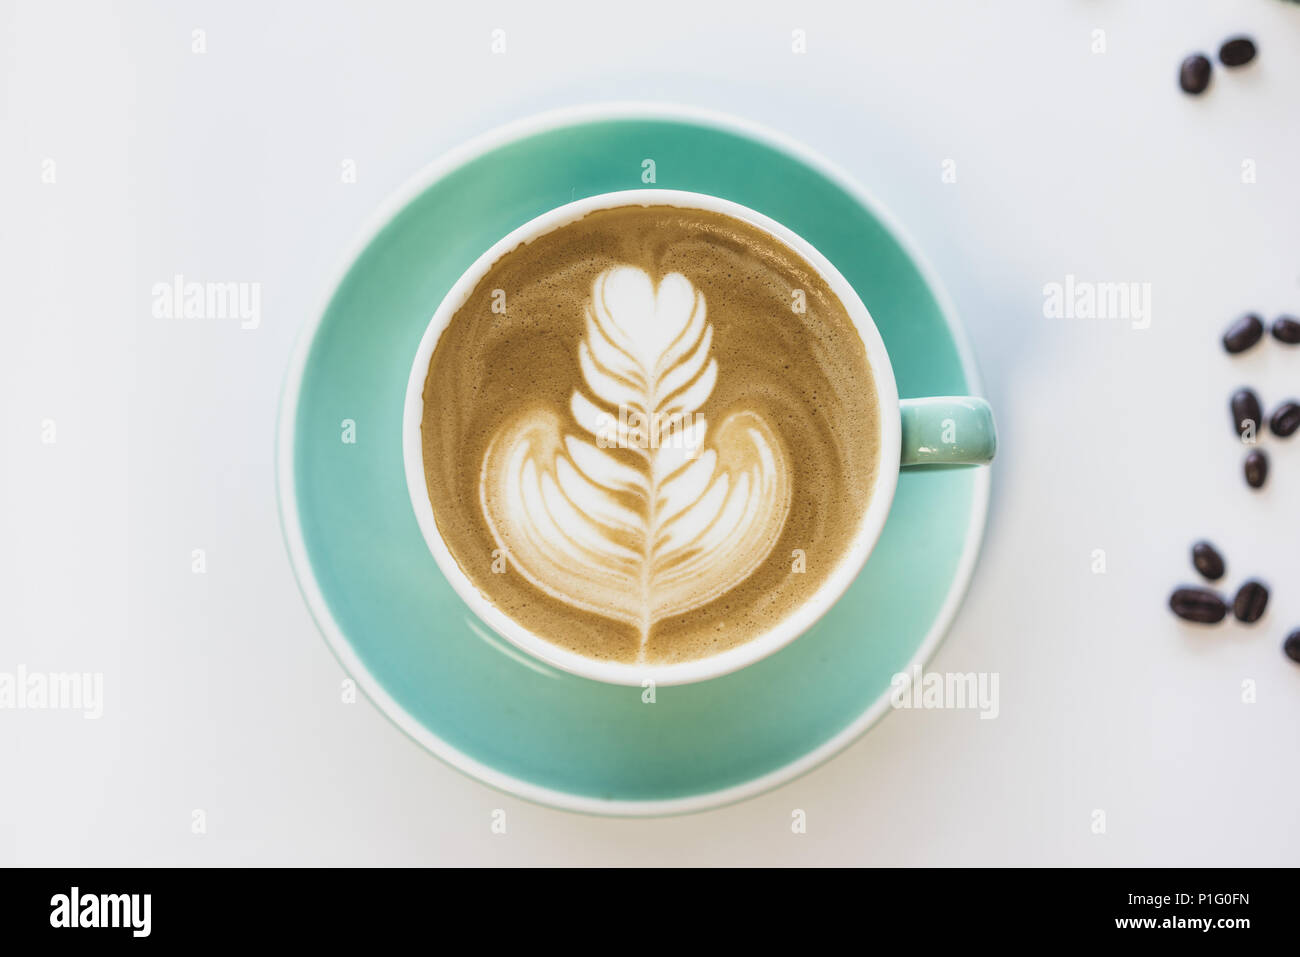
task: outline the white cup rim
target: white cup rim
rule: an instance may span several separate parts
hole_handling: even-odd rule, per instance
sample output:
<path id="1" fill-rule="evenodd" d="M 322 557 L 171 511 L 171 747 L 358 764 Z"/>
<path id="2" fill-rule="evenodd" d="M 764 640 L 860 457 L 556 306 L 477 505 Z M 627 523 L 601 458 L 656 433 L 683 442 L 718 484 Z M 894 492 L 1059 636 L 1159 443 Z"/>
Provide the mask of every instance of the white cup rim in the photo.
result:
<path id="1" fill-rule="evenodd" d="M 413 361 L 405 397 L 402 444 L 408 493 L 422 534 L 443 576 L 479 619 L 520 650 L 563 671 L 602 682 L 631 686 L 689 684 L 727 675 L 779 651 L 814 625 L 842 596 L 865 565 L 883 529 L 897 485 L 901 445 L 901 425 L 897 387 L 890 359 L 876 326 L 860 296 L 836 268 L 812 244 L 770 217 L 737 203 L 706 194 L 668 189 L 632 189 L 585 197 L 543 213 L 504 236 L 478 258 L 448 291 L 428 324 Z M 729 215 L 763 229 L 796 251 L 817 270 L 846 308 L 865 347 L 872 372 L 880 416 L 879 462 L 871 495 L 850 547 L 814 594 L 789 616 L 745 643 L 709 657 L 671 664 L 636 664 L 596 661 L 551 643 L 497 609 L 462 570 L 438 530 L 426 484 L 421 427 L 424 409 L 423 392 L 432 355 L 444 329 L 494 263 L 510 250 L 598 210 L 632 205 L 693 208 Z"/>

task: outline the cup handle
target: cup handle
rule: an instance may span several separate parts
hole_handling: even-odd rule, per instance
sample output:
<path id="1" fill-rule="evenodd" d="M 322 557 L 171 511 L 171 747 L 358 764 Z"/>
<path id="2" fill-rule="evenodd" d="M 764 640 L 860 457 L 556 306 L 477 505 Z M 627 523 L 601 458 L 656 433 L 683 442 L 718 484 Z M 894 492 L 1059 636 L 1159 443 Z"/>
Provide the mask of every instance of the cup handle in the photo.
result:
<path id="1" fill-rule="evenodd" d="M 944 396 L 900 400 L 901 426 L 901 466 L 905 468 L 927 466 L 964 466 L 989 464 L 993 459 L 997 444 L 995 427 L 991 408 L 984 399 L 970 396 Z"/>

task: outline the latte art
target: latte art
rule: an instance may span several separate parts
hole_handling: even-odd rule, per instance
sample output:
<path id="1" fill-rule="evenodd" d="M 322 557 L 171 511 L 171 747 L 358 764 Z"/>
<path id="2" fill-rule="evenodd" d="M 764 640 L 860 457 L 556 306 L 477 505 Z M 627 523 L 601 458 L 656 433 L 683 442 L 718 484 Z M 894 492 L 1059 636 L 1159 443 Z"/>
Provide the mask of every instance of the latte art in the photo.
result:
<path id="1" fill-rule="evenodd" d="M 635 626 L 639 633 L 638 660 L 655 622 L 703 606 L 745 580 L 773 549 L 791 505 L 788 465 L 776 437 L 759 413 L 733 411 L 710 433 L 700 408 L 712 394 L 719 375 L 704 296 L 680 273 L 667 274 L 657 287 L 642 269 L 624 266 L 601 272 L 594 284 L 578 359 L 584 383 L 571 394 L 571 424 L 544 407 L 523 409 L 492 441 L 482 464 L 480 502 L 495 541 L 528 580 L 558 601 Z M 627 439 L 628 421 L 688 423 L 667 433 L 685 440 L 674 443 Z M 603 446 L 613 430 L 619 447 L 636 450 L 634 462 L 621 461 Z"/>
<path id="2" fill-rule="evenodd" d="M 803 608 L 847 555 L 866 513 L 879 466 L 880 414 L 866 349 L 848 313 L 822 276 L 795 251 L 756 226 L 717 212 L 668 206 L 602 208 L 518 244 L 490 265 L 441 331 L 430 361 L 422 395 L 421 450 L 428 495 L 439 537 L 469 582 L 497 612 L 557 647 L 597 660 L 660 665 L 708 657 L 761 636 Z"/>

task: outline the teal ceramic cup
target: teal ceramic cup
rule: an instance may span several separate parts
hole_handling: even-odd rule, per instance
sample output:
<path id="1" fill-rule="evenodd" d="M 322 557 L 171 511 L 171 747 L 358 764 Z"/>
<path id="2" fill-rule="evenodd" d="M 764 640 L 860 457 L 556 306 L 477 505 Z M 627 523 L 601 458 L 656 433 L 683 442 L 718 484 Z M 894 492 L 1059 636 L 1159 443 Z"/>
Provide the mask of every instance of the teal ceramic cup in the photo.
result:
<path id="1" fill-rule="evenodd" d="M 840 599 L 865 565 L 885 526 L 901 469 L 988 465 L 995 453 L 996 439 L 991 407 L 980 397 L 944 396 L 900 399 L 888 351 L 861 297 L 829 260 L 803 238 L 771 218 L 739 204 L 702 193 L 663 189 L 636 189 L 592 196 L 548 211 L 517 228 L 484 252 L 447 293 L 428 325 L 412 362 L 403 417 L 402 451 L 409 495 L 419 527 L 441 573 L 479 619 L 522 651 L 550 665 L 586 678 L 621 685 L 680 685 L 711 679 L 734 672 L 777 652 L 812 627 Z M 627 664 L 594 660 L 567 650 L 528 629 L 501 610 L 464 574 L 441 535 L 428 494 L 421 431 L 424 408 L 423 393 L 432 355 L 443 331 L 494 263 L 514 248 L 597 210 L 630 205 L 663 205 L 707 210 L 740 219 L 769 233 L 812 265 L 844 305 L 864 346 L 873 374 L 880 425 L 880 463 L 868 504 L 845 554 L 823 584 L 791 615 L 746 643 L 707 658 L 671 664 Z"/>

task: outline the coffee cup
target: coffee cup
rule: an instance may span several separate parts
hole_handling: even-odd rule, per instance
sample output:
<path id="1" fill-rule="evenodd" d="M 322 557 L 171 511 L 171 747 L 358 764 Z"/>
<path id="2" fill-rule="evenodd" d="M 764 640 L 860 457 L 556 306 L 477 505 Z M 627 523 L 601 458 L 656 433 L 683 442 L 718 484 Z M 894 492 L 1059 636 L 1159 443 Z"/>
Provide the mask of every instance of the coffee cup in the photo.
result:
<path id="1" fill-rule="evenodd" d="M 815 625 L 861 572 L 882 532 L 902 469 L 987 465 L 997 446 L 992 414 L 985 400 L 972 396 L 899 398 L 887 349 L 860 295 L 809 242 L 767 216 L 723 198 L 675 190 L 639 189 L 586 197 L 535 217 L 485 251 L 444 296 L 419 343 L 407 387 L 402 440 L 407 485 L 417 522 L 439 569 L 475 615 L 518 649 L 554 667 L 593 680 L 635 686 L 684 684 L 720 677 L 775 653 Z M 509 281 L 494 289 L 505 262 L 530 255 L 534 273 L 555 263 L 555 277 L 566 276 L 563 251 L 604 249 L 612 228 L 634 231 L 647 259 L 640 266 L 615 264 L 533 311 L 512 305 Z M 508 318 L 540 342 L 574 354 L 575 387 L 562 389 L 501 370 L 503 352 L 465 330 L 491 330 L 495 315 Z M 838 387 L 838 415 L 795 377 L 766 389 L 762 369 L 781 367 L 741 357 L 747 321 L 798 344 L 803 362 L 824 361 Z M 735 297 L 710 255 L 710 242 L 723 249 L 716 262 L 733 263 L 737 248 L 778 262 L 753 276 L 782 276 L 781 283 L 736 278 Z M 725 345 L 748 380 L 732 389 L 725 413 L 708 420 L 698 410 L 726 389 Z M 520 408 L 486 439 L 469 427 L 476 403 L 493 412 L 507 400 Z M 832 540 L 809 578 L 798 528 L 812 541 Z M 575 331 L 568 342 L 546 344 L 557 309 Z M 820 462 L 808 454 L 800 433 L 831 433 Z M 647 534 L 637 501 L 674 515 Z M 492 370 L 496 392 L 478 397 L 474 371 Z M 691 274 L 692 257 L 708 258 L 709 281 Z M 752 292 L 761 307 L 738 313 L 733 302 Z M 856 504 L 831 516 L 821 505 L 849 498 Z M 439 375 L 451 362 L 462 375 L 446 387 Z M 744 396 L 785 395 L 754 409 Z M 835 469 L 870 454 L 872 468 Z M 665 401 L 636 401 L 637 392 L 671 395 Z M 665 428 L 647 410 L 667 408 Z M 792 409 L 811 409 L 806 429 Z M 568 247 L 551 247 L 581 225 Z M 594 232 L 581 224 L 614 222 Z M 790 303 L 779 317 L 771 302 Z"/>

